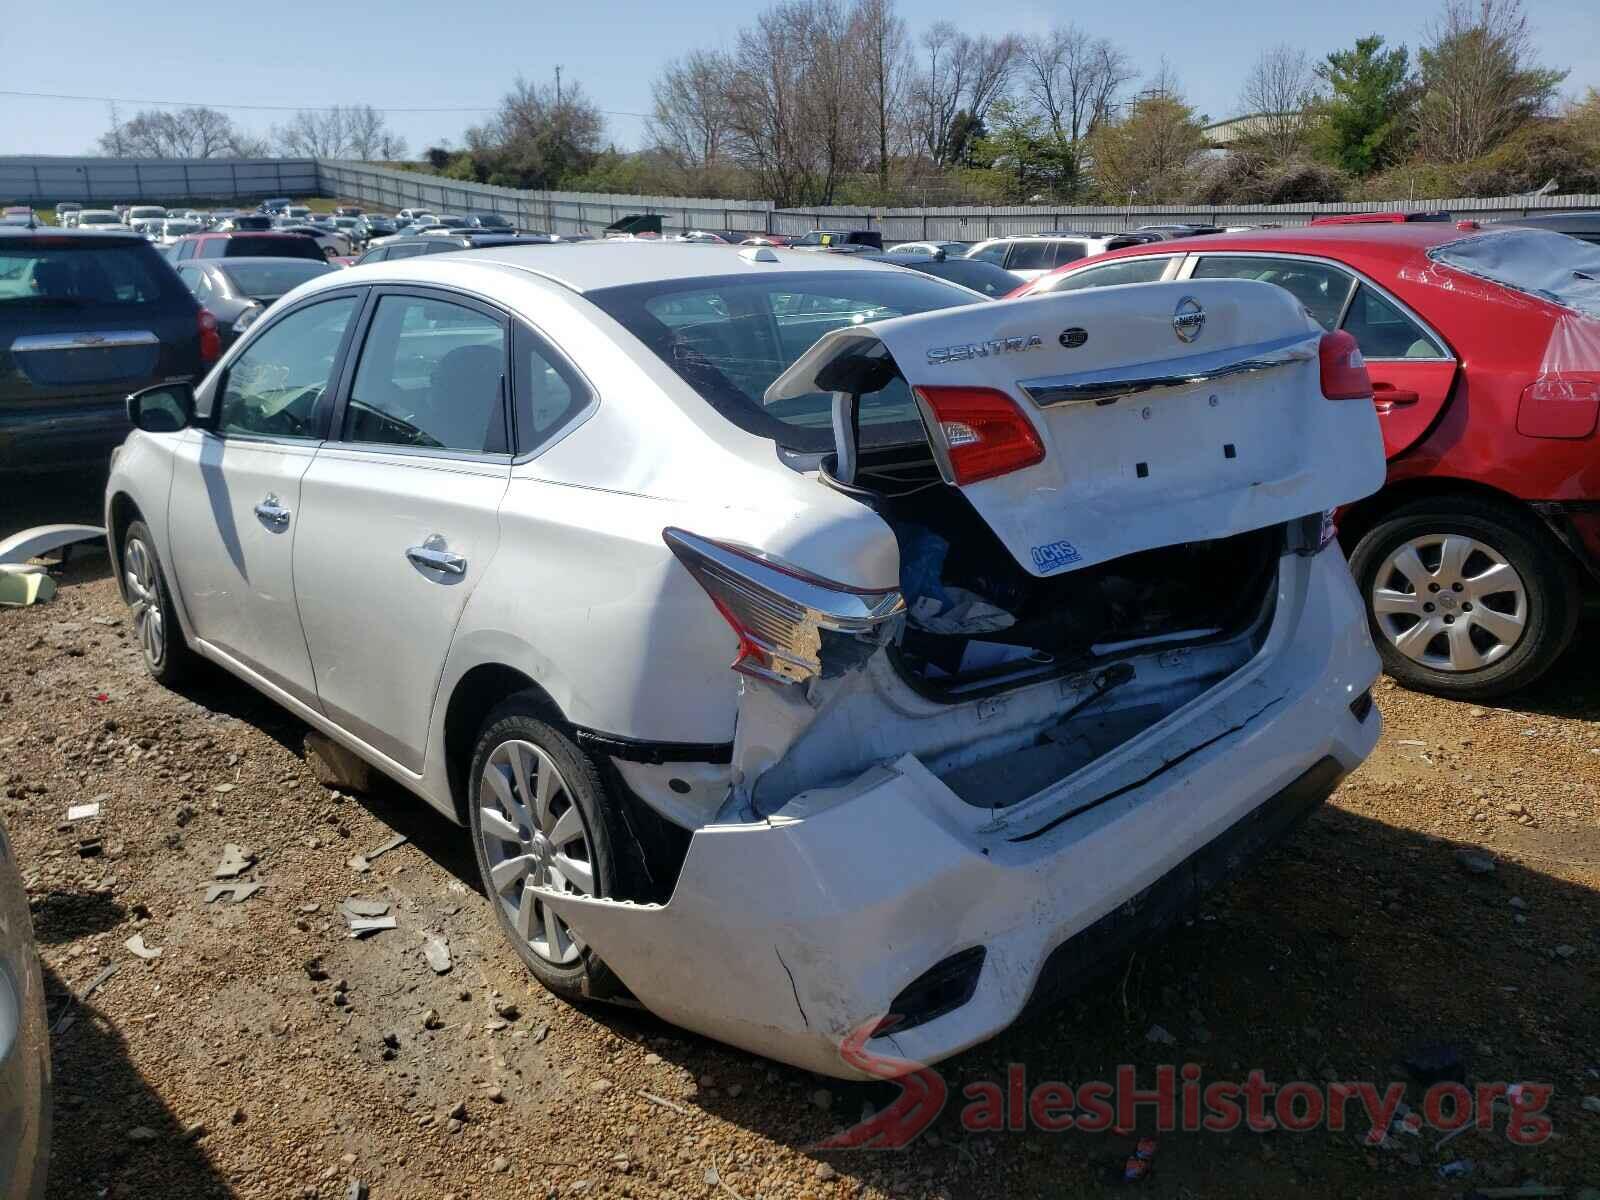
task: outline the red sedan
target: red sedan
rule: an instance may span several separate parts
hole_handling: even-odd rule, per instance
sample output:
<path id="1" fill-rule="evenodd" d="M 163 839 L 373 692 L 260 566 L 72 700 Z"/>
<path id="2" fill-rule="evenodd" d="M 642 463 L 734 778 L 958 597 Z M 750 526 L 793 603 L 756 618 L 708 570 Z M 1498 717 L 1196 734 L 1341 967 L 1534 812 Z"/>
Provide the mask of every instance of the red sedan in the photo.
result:
<path id="1" fill-rule="evenodd" d="M 1365 355 L 1389 460 L 1387 484 L 1378 494 L 1339 514 L 1342 536 L 1387 671 L 1403 684 L 1453 697 L 1485 699 L 1525 686 L 1547 670 L 1572 640 L 1584 594 L 1600 591 L 1600 249 L 1557 233 L 1445 222 L 1273 229 L 1148 244 L 1086 259 L 1032 282 L 1014 295 L 1172 279 L 1249 278 L 1289 289 L 1323 327 L 1352 333 Z"/>

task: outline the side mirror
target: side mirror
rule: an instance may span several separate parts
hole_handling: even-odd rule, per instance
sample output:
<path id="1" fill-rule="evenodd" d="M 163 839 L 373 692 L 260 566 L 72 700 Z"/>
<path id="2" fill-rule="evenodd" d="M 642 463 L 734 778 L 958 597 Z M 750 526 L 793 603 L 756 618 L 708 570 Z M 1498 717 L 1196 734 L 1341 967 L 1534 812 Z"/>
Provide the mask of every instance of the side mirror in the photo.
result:
<path id="1" fill-rule="evenodd" d="M 133 426 L 143 431 L 153 433 L 167 433 L 179 431 L 191 424 L 194 414 L 194 396 L 192 386 L 186 382 L 168 382 L 145 388 L 128 396 L 126 403 L 128 418 Z"/>

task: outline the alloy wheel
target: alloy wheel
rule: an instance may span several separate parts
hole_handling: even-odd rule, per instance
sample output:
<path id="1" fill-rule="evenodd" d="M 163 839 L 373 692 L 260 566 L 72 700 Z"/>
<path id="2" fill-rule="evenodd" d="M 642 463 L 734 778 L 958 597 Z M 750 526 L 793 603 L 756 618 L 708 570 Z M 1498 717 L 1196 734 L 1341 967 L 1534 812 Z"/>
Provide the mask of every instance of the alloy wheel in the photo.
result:
<path id="1" fill-rule="evenodd" d="M 584 944 L 539 896 L 539 888 L 585 895 L 595 895 L 594 862 L 588 834 L 575 800 L 555 763 L 545 751 L 529 741 L 511 740 L 496 746 L 485 763 L 479 787 L 479 832 L 495 895 L 517 932 L 540 957 L 555 965 L 569 965 L 578 959 Z"/>
<path id="2" fill-rule="evenodd" d="M 136 538 L 129 541 L 126 548 L 125 585 L 132 600 L 131 608 L 137 639 L 151 668 L 159 668 L 166 652 L 164 623 L 154 556 L 142 540 Z"/>
<path id="3" fill-rule="evenodd" d="M 1504 657 L 1518 644 L 1527 629 L 1529 596 L 1522 577 L 1501 553 L 1485 543 L 1463 534 L 1426 534 L 1397 545 L 1376 571 L 1369 600 L 1379 628 L 1400 653 L 1421 665 L 1437 671 L 1460 672 L 1480 669 Z"/>

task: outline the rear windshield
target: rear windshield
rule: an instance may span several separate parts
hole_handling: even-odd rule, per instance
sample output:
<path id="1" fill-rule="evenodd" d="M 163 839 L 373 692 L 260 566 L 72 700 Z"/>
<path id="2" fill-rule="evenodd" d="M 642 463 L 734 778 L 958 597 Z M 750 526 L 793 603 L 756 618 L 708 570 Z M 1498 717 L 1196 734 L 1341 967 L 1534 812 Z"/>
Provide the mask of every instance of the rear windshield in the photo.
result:
<path id="1" fill-rule="evenodd" d="M 223 257 L 279 257 L 324 260 L 324 254 L 314 238 L 302 235 L 252 236 L 247 234 L 234 236 L 227 239 Z"/>
<path id="2" fill-rule="evenodd" d="M 0 307 L 50 306 L 67 307 L 112 306 L 133 307 L 170 302 L 183 290 L 172 270 L 161 262 L 155 250 L 143 241 L 106 245 L 21 245 L 10 242 L 0 243 Z"/>
<path id="3" fill-rule="evenodd" d="M 304 282 L 335 269 L 330 264 L 285 259 L 275 262 L 255 262 L 230 264 L 222 269 L 238 293 L 253 298 L 278 297 Z"/>
<path id="4" fill-rule="evenodd" d="M 1434 261 L 1542 298 L 1593 317 L 1600 317 L 1600 248 L 1560 233 L 1541 230 L 1523 229 L 1481 235 L 1445 244 L 1429 252 Z"/>
<path id="5" fill-rule="evenodd" d="M 929 277 L 885 270 L 783 273 L 757 281 L 746 275 L 671 280 L 595 290 L 585 296 L 625 327 L 720 413 L 743 429 L 800 452 L 832 451 L 831 394 L 819 392 L 764 405 L 765 389 L 822 335 L 843 326 L 983 301 L 966 291 Z M 897 378 L 881 391 L 862 397 L 860 407 L 862 443 L 867 446 L 901 444 L 922 438 L 920 419 L 903 379 Z"/>

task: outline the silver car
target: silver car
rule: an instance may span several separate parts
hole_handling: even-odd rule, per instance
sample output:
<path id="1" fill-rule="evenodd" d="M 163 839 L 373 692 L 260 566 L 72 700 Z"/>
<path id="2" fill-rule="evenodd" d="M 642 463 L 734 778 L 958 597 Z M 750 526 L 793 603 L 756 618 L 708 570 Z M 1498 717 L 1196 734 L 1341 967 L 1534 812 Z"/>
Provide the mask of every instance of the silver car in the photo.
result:
<path id="1" fill-rule="evenodd" d="M 37 1200 L 44 1195 L 50 1128 L 50 1061 L 42 976 L 34 944 L 27 900 L 4 828 L 0 826 L 0 1195 L 9 1200 Z"/>

